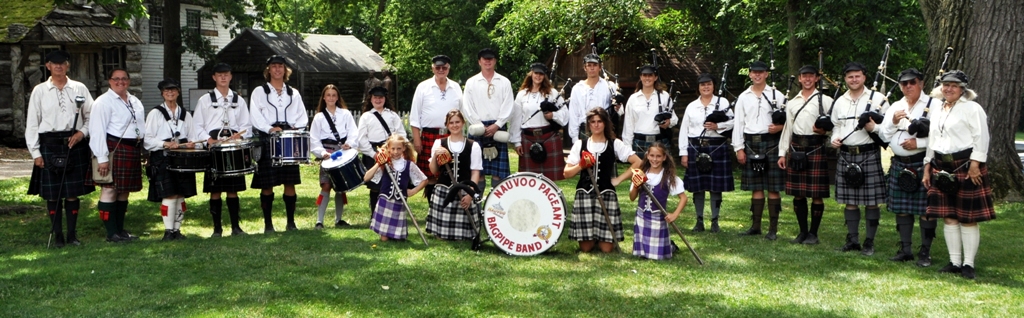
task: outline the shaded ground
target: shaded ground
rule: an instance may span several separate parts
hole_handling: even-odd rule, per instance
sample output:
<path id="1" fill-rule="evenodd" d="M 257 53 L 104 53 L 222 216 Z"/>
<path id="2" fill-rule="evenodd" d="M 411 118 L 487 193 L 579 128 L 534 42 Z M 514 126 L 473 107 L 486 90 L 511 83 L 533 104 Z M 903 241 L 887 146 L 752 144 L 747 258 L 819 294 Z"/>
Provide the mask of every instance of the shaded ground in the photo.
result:
<path id="1" fill-rule="evenodd" d="M 27 149 L 23 148 L 11 148 L 0 146 L 0 180 L 18 177 L 30 177 L 32 170 L 32 161 L 31 156 Z"/>

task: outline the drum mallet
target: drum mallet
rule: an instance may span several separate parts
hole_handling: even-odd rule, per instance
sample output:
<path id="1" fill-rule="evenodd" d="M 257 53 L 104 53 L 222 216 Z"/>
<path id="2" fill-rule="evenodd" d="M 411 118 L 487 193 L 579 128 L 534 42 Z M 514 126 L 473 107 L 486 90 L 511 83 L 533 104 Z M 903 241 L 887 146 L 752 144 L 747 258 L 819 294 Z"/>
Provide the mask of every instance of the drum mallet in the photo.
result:
<path id="1" fill-rule="evenodd" d="M 688 248 L 697 261 L 699 265 L 704 265 L 704 263 L 697 253 L 690 244 L 685 237 L 681 230 L 676 226 L 674 222 L 669 222 L 665 221 L 678 233 L 684 243 Z M 668 212 L 661 203 L 661 202 L 656 199 L 652 191 L 645 182 L 644 184 L 640 185 L 647 195 L 649 200 L 654 202 L 657 208 L 661 210 L 663 214 Z"/>
<path id="2" fill-rule="evenodd" d="M 416 219 L 408 205 L 406 198 L 406 194 L 397 186 L 398 180 L 396 176 L 397 173 L 392 173 L 394 172 L 393 168 L 390 163 L 386 166 L 388 175 L 392 178 L 392 191 L 396 192 L 396 193 L 402 202 L 405 209 L 409 217 L 416 228 L 424 244 L 429 247 L 429 245 Z"/>

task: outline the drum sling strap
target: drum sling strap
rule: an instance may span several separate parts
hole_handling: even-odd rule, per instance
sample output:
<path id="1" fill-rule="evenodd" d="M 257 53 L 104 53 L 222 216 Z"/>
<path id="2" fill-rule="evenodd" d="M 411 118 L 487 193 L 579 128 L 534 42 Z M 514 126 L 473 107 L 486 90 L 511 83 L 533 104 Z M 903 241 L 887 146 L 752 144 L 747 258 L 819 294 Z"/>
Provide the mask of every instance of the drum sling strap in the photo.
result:
<path id="1" fill-rule="evenodd" d="M 166 122 L 170 122 L 172 119 L 171 115 L 168 112 L 166 108 L 159 106 L 155 108 L 160 111 L 164 118 Z M 174 132 L 172 128 L 172 138 L 166 139 L 163 141 L 170 141 L 176 137 L 180 137 L 180 131 L 175 131 Z M 186 115 L 186 111 L 181 110 L 178 117 L 178 120 L 184 122 Z"/>
<path id="2" fill-rule="evenodd" d="M 209 93 L 210 99 L 212 104 L 214 108 L 217 108 L 217 100 L 215 91 L 211 90 Z M 232 103 L 232 108 L 237 107 L 238 98 L 238 94 L 236 93 L 232 96 L 231 105 Z"/>
<path id="3" fill-rule="evenodd" d="M 336 140 L 340 143 L 344 142 L 340 136 L 340 135 L 336 127 L 334 122 L 331 118 L 331 116 L 328 112 L 326 108 L 324 108 L 321 112 L 323 113 L 324 117 Z"/>
<path id="4" fill-rule="evenodd" d="M 277 107 L 273 105 L 270 101 L 270 95 L 271 89 L 269 83 L 265 83 L 261 86 L 266 96 L 268 105 L 275 108 L 275 124 L 287 124 L 290 128 L 290 124 L 288 124 L 287 116 L 287 112 L 285 112 L 285 117 L 283 122 L 277 119 Z M 293 88 L 285 84 L 283 84 L 289 98 L 289 103 L 285 107 L 286 110 L 293 102 Z"/>

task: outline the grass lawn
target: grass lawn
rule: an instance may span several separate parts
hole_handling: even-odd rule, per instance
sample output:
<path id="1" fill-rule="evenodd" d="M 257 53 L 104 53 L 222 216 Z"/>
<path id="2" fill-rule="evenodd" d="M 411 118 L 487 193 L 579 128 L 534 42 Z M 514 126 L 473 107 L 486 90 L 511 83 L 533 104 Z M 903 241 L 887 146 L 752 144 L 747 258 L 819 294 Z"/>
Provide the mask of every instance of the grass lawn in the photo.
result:
<path id="1" fill-rule="evenodd" d="M 141 240 L 126 244 L 103 243 L 104 232 L 94 207 L 98 191 L 84 200 L 79 230 L 84 246 L 46 249 L 49 222 L 43 211 L 0 215 L 0 316 L 23 317 L 46 316 L 226 316 L 249 317 L 272 316 L 745 316 L 757 317 L 774 316 L 1024 316 L 1024 236 L 1020 235 L 1022 204 L 1000 204 L 997 220 L 982 225 L 982 243 L 977 259 L 978 279 L 971 281 L 935 271 L 948 261 L 941 225 L 933 248 L 933 267 L 925 268 L 886 260 L 895 253 L 897 241 L 892 214 L 884 212 L 874 257 L 833 251 L 843 242 L 845 233 L 840 207 L 829 199 L 819 246 L 801 246 L 787 243 L 797 232 L 790 199 L 786 197 L 778 242 L 735 235 L 749 225 L 749 195 L 743 191 L 726 194 L 722 218 L 723 233 L 685 234 L 707 264 L 701 267 L 685 249 L 669 261 L 648 261 L 631 256 L 635 203 L 629 202 L 625 184 L 619 187 L 627 238 L 618 254 L 581 254 L 565 232 L 560 242 L 545 254 L 526 258 L 507 256 L 488 242 L 480 252 L 469 251 L 469 243 L 430 239 L 430 247 L 425 248 L 412 227 L 408 242 L 383 242 L 369 229 L 365 187 L 353 192 L 345 217 L 354 227 L 315 231 L 316 166 L 304 166 L 298 213 L 300 231 L 263 235 L 257 190 L 242 192 L 243 227 L 250 236 L 207 239 L 212 232 L 206 195 L 187 199 L 189 209 L 182 230 L 189 240 L 161 243 L 162 227 L 157 204 L 145 201 L 145 192 L 132 194 L 126 228 L 143 236 Z M 27 178 L 0 181 L 0 206 L 44 205 L 39 198 L 26 196 Z M 425 221 L 427 201 L 418 195 L 410 203 L 422 226 Z M 280 186 L 275 203 L 275 228 L 285 229 Z M 693 226 L 694 214 L 691 205 L 677 223 L 684 231 Z M 576 179 L 558 182 L 571 203 Z"/>

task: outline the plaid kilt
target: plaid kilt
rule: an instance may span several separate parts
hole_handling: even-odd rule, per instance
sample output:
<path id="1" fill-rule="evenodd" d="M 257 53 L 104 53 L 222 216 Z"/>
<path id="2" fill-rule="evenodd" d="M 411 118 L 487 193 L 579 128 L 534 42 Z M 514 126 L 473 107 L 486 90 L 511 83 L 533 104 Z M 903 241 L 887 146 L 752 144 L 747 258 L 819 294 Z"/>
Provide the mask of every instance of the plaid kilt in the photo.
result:
<path id="1" fill-rule="evenodd" d="M 40 150 L 44 163 L 44 169 L 34 166 L 30 182 L 28 194 L 33 195 L 38 195 L 45 200 L 50 201 L 81 196 L 95 191 L 91 168 L 91 151 L 88 146 L 88 140 L 84 139 L 73 148 L 68 150 L 66 145 L 40 143 Z M 54 167 L 51 160 L 57 156 L 61 156 L 67 154 L 66 169 Z"/>
<path id="2" fill-rule="evenodd" d="M 321 166 L 319 169 L 319 184 L 332 184 L 329 175 L 325 169 Z M 332 153 L 340 149 L 340 145 L 322 144 L 325 150 Z M 317 157 L 314 162 L 318 163 L 318 167 L 320 162 L 322 162 L 322 158 Z M 337 189 L 334 190 L 337 191 Z"/>
<path id="3" fill-rule="evenodd" d="M 149 166 L 146 170 L 150 185 L 147 200 L 151 202 L 161 202 L 163 198 L 177 195 L 181 195 L 187 198 L 197 195 L 195 172 L 180 172 L 172 171 L 167 169 L 169 162 L 163 151 L 155 151 L 150 153 Z"/>
<path id="4" fill-rule="evenodd" d="M 668 225 L 664 219 L 664 213 L 660 212 L 653 212 L 638 208 L 636 214 L 634 229 L 633 255 L 650 259 L 668 259 L 672 257 L 673 253 Z"/>
<path id="5" fill-rule="evenodd" d="M 928 189 L 927 196 L 928 205 L 925 216 L 931 218 L 955 218 L 962 223 L 974 223 L 996 219 L 991 188 L 991 183 L 985 163 L 981 163 L 979 167 L 983 184 L 979 186 L 975 185 L 968 176 L 969 165 L 955 172 L 956 177 L 960 182 L 960 189 L 955 197 L 950 197 L 933 186 Z M 947 171 L 952 171 L 970 159 L 955 160 L 952 164 L 939 164 L 933 161 L 932 166 L 934 170 L 939 169 Z M 931 182 L 935 182 L 933 177 Z"/>
<path id="6" fill-rule="evenodd" d="M 746 141 L 744 150 L 747 157 L 747 164 L 743 165 L 741 177 L 741 189 L 747 191 L 758 191 L 765 190 L 771 192 L 779 192 L 785 190 L 786 177 L 785 174 L 787 172 L 779 168 L 777 164 L 778 158 L 778 146 L 779 140 L 775 138 L 769 138 L 757 143 Z M 755 152 L 765 154 L 767 158 L 766 171 L 758 172 L 754 171 L 750 163 L 750 159 Z"/>
<path id="7" fill-rule="evenodd" d="M 924 162 L 916 162 L 908 164 L 898 160 L 892 160 L 889 173 L 887 177 L 888 181 L 888 194 L 886 200 L 887 210 L 893 213 L 904 214 L 923 215 L 928 205 L 927 196 L 927 190 L 921 182 Z M 918 186 L 916 192 L 906 192 L 898 185 L 898 180 L 904 168 L 913 171 L 917 174 Z"/>
<path id="8" fill-rule="evenodd" d="M 479 233 L 479 226 L 473 224 L 464 210 L 459 207 L 458 201 L 453 201 L 447 206 L 442 206 L 445 197 L 449 191 L 449 186 L 438 184 L 435 188 L 429 203 L 429 213 L 426 219 L 426 232 L 433 234 L 442 239 L 449 240 L 473 239 L 475 233 Z M 474 213 L 477 221 L 482 220 L 482 216 L 480 213 L 480 207 L 478 203 L 473 203 L 470 208 L 471 213 Z"/>
<path id="9" fill-rule="evenodd" d="M 136 192 L 142 190 L 142 176 L 141 153 L 142 148 L 135 145 L 129 145 L 108 139 L 106 140 L 109 151 L 113 154 L 112 160 L 108 161 L 110 164 L 110 171 L 113 175 L 113 183 L 109 184 L 101 184 L 102 187 L 114 188 L 117 193 Z"/>
<path id="10" fill-rule="evenodd" d="M 699 146 L 695 146 L 691 144 L 689 148 L 691 154 L 687 156 L 688 166 L 683 177 L 685 190 L 691 192 L 702 192 L 706 191 L 717 192 L 730 192 L 735 190 L 732 162 L 729 145 Z M 709 173 L 702 173 L 697 168 L 697 157 L 700 152 L 708 152 L 712 158 L 712 171 Z"/>
<path id="11" fill-rule="evenodd" d="M 267 150 L 273 148 L 268 138 L 264 136 L 262 143 L 262 148 L 264 151 L 257 163 L 257 168 L 250 185 L 250 188 L 257 189 L 272 188 L 278 185 L 294 185 L 301 184 L 301 178 L 299 165 L 285 165 L 278 167 L 274 167 L 272 163 L 272 157 Z"/>
<path id="12" fill-rule="evenodd" d="M 401 201 L 389 199 L 382 195 L 378 197 L 377 206 L 373 213 L 370 225 L 371 229 L 380 235 L 393 239 L 406 239 L 408 235 L 406 220 L 404 212 L 404 207 Z"/>
<path id="13" fill-rule="evenodd" d="M 236 192 L 245 191 L 247 188 L 245 184 L 245 176 L 229 177 L 223 177 L 215 178 L 213 173 L 209 172 L 204 172 L 204 182 L 202 191 L 205 193 Z"/>
<path id="14" fill-rule="evenodd" d="M 836 201 L 841 204 L 860 205 L 877 205 L 885 202 L 886 198 L 886 182 L 881 163 L 881 154 L 880 150 L 876 150 L 858 154 L 852 154 L 840 150 L 837 166 L 836 183 Z M 846 185 L 845 174 L 847 170 L 846 165 L 849 163 L 855 163 L 859 165 L 864 175 L 864 181 L 863 185 L 857 188 L 852 188 Z"/>
<path id="15" fill-rule="evenodd" d="M 645 159 L 646 151 L 654 142 L 662 143 L 666 148 L 670 148 L 670 140 L 667 138 L 657 138 L 661 135 L 655 135 L 656 137 L 654 141 L 648 142 L 645 136 L 647 135 L 634 134 L 634 138 L 631 146 L 634 151 L 639 158 Z"/>
<path id="16" fill-rule="evenodd" d="M 421 135 L 420 140 L 422 144 L 423 150 L 426 154 L 417 154 L 416 164 L 427 177 L 431 179 L 435 179 L 438 177 L 432 173 L 429 168 L 429 161 L 430 157 L 429 153 L 436 140 L 447 137 L 451 134 L 441 134 L 433 132 L 428 132 L 421 129 Z M 368 170 L 372 165 L 367 167 Z"/>
<path id="17" fill-rule="evenodd" d="M 605 202 L 612 225 L 614 234 L 614 239 L 610 234 L 603 213 L 594 193 L 581 189 L 577 189 L 573 208 L 571 214 L 569 239 L 577 241 L 590 241 L 617 242 L 624 239 L 620 207 L 614 190 L 605 190 L 601 192 L 601 198 Z"/>
<path id="18" fill-rule="evenodd" d="M 518 172 L 533 172 L 542 174 L 553 181 L 565 179 L 563 174 L 565 166 L 565 162 L 562 150 L 563 148 L 563 137 L 561 131 L 554 131 L 538 136 L 532 134 L 522 133 L 522 147 L 525 153 L 522 157 L 520 155 Z M 530 147 L 536 143 L 541 143 L 547 156 L 543 163 L 537 163 L 530 157 L 529 152 Z"/>
<path id="19" fill-rule="evenodd" d="M 797 197 L 814 198 L 830 198 L 830 186 L 827 151 L 827 147 L 823 146 L 819 147 L 815 146 L 808 147 L 804 147 L 793 145 L 790 152 L 797 151 L 808 152 L 807 157 L 807 167 L 801 171 L 792 170 L 791 164 L 787 163 L 785 192 L 789 195 Z"/>
<path id="20" fill-rule="evenodd" d="M 493 159 L 483 159 L 483 169 L 480 176 L 489 175 L 502 179 L 510 175 L 510 169 L 508 149 L 508 143 L 503 143 L 495 141 L 493 138 L 489 137 L 480 136 L 475 138 L 470 138 L 480 143 L 481 151 L 489 147 L 484 145 L 492 144 L 497 150 L 497 156 Z M 489 121 L 481 121 L 485 127 L 495 123 L 496 121 L 491 120 Z M 499 131 L 507 131 L 506 127 L 500 127 Z"/>

